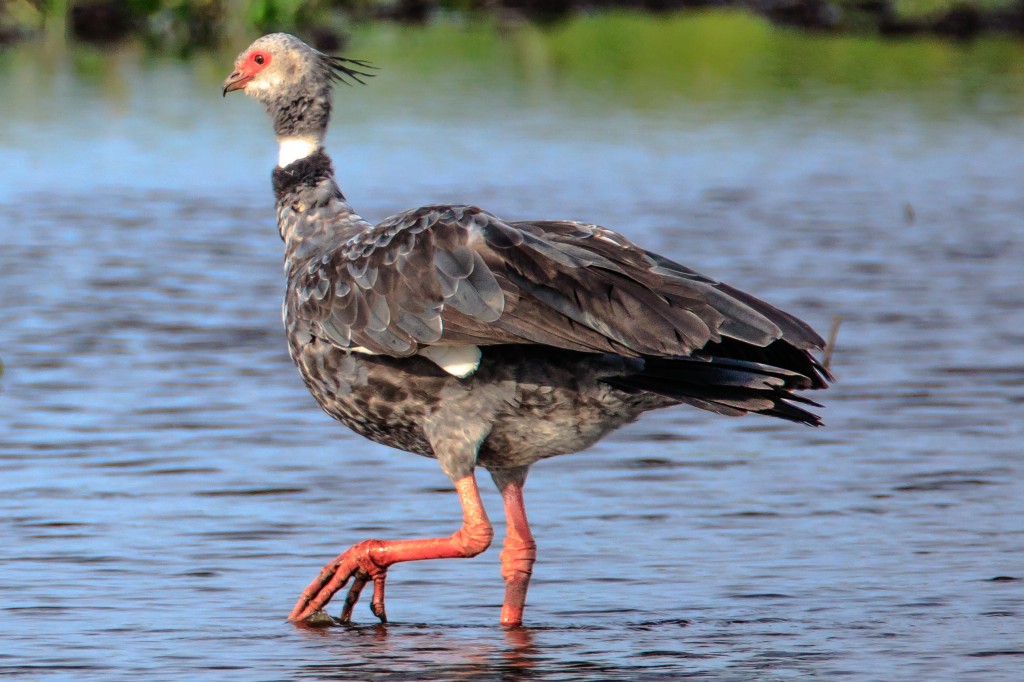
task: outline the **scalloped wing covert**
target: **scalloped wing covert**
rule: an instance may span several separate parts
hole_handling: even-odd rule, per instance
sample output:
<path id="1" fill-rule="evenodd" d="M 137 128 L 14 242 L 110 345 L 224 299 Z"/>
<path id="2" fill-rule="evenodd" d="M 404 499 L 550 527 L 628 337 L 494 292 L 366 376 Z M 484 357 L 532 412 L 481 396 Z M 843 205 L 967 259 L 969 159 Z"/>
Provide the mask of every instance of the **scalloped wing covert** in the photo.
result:
<path id="1" fill-rule="evenodd" d="M 628 355 L 685 356 L 725 336 L 761 348 L 782 337 L 796 348 L 820 348 L 822 341 L 806 324 L 749 295 L 743 294 L 671 261 L 637 247 L 621 235 L 595 225 L 556 221 L 507 223 L 474 206 L 429 206 L 395 215 L 309 263 L 295 278 L 297 314 L 311 323 L 315 332 L 340 346 L 395 356 L 413 356 L 423 344 L 484 345 L 531 342 L 587 352 L 613 352 Z"/>

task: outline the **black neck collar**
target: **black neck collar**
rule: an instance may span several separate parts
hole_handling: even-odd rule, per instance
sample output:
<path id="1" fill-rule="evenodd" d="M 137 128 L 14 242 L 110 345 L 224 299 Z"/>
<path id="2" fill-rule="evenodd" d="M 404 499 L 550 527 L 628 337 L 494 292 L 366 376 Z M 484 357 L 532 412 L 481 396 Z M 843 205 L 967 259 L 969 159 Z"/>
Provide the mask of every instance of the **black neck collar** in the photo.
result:
<path id="1" fill-rule="evenodd" d="M 272 175 L 275 198 L 280 201 L 285 196 L 305 188 L 315 188 L 322 179 L 333 177 L 333 166 L 332 161 L 321 146 L 310 155 L 295 161 L 284 167 L 276 167 Z"/>

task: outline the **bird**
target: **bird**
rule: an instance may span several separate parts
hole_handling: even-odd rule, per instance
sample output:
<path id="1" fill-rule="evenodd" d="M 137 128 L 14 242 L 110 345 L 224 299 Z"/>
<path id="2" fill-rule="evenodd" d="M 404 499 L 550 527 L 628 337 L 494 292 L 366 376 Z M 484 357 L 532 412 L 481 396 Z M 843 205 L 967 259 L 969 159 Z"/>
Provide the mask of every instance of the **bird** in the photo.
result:
<path id="1" fill-rule="evenodd" d="M 385 586 L 389 568 L 404 561 L 474 557 L 489 547 L 495 534 L 480 495 L 476 473 L 486 469 L 500 492 L 507 523 L 500 560 L 505 589 L 499 623 L 520 627 L 538 549 L 526 516 L 523 492 L 530 466 L 545 458 L 579 452 L 650 410 L 685 405 L 728 416 L 756 413 L 812 426 L 823 424 L 803 390 L 826 389 L 833 377 L 815 355 L 826 343 L 807 323 L 755 297 L 640 246 L 621 234 L 595 224 L 565 220 L 507 221 L 474 205 L 430 205 L 399 213 L 373 225 L 355 212 L 340 188 L 324 145 L 336 83 L 367 84 L 376 67 L 365 61 L 324 54 L 289 33 L 262 35 L 237 56 L 222 94 L 240 90 L 262 103 L 273 122 L 279 154 L 272 180 L 287 283 L 282 310 L 289 354 L 320 408 L 354 432 L 380 444 L 435 459 L 451 480 L 462 507 L 463 521 L 451 537 L 358 541 L 328 563 L 302 593 L 287 619 L 298 625 L 349 623 L 364 586 L 373 583 L 370 611 L 386 624 Z M 330 617 L 324 607 L 348 586 L 339 618 Z"/>

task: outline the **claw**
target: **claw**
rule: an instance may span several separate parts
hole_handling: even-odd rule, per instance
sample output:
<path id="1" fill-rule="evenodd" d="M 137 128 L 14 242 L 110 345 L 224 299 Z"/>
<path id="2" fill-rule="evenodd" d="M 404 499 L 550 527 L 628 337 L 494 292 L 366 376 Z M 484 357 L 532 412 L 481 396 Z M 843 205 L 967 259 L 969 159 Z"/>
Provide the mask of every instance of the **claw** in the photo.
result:
<path id="1" fill-rule="evenodd" d="M 346 596 L 344 606 L 339 619 L 341 623 L 350 623 L 353 609 L 358 600 L 362 590 L 371 577 L 365 571 L 358 571 L 355 576 L 352 584 Z"/>
<path id="2" fill-rule="evenodd" d="M 377 576 L 383 573 L 384 569 L 376 563 L 372 554 L 381 548 L 382 543 L 376 540 L 367 540 L 353 546 L 337 557 L 323 568 L 318 576 L 303 592 L 288 618 L 292 623 L 306 621 L 327 604 L 336 593 L 345 587 L 349 580 L 353 579 L 341 616 L 340 622 L 346 623 L 351 621 L 352 610 L 365 584 L 371 579 L 377 580 Z M 375 596 L 378 591 L 375 586 Z"/>
<path id="3" fill-rule="evenodd" d="M 384 592 L 386 577 L 386 572 L 382 572 L 378 576 L 374 577 L 374 592 L 370 607 L 373 614 L 379 619 L 381 623 L 386 624 L 388 621 L 385 610 Z"/>

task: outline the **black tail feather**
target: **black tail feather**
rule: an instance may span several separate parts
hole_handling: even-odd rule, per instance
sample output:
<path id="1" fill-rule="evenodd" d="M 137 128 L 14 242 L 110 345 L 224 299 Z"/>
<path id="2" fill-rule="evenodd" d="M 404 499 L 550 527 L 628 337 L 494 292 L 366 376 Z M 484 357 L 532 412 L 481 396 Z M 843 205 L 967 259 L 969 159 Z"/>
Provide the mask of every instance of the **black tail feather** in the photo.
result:
<path id="1" fill-rule="evenodd" d="M 783 368 L 804 376 L 810 384 L 800 388 L 825 389 L 833 378 L 829 371 L 808 351 L 795 346 L 782 338 L 766 346 L 761 347 L 726 337 L 722 337 L 720 341 L 707 343 L 695 356 L 715 361 L 726 359 L 742 360 L 776 368 Z"/>
<path id="2" fill-rule="evenodd" d="M 753 412 L 818 427 L 823 423 L 817 415 L 794 404 L 799 403 L 816 407 L 822 406 L 794 392 L 824 386 L 824 377 L 815 372 L 810 376 L 793 370 L 742 359 L 714 357 L 708 359 L 644 357 L 645 367 L 640 373 L 604 379 L 606 383 L 628 392 L 648 391 L 685 403 L 721 414 L 735 416 Z"/>

